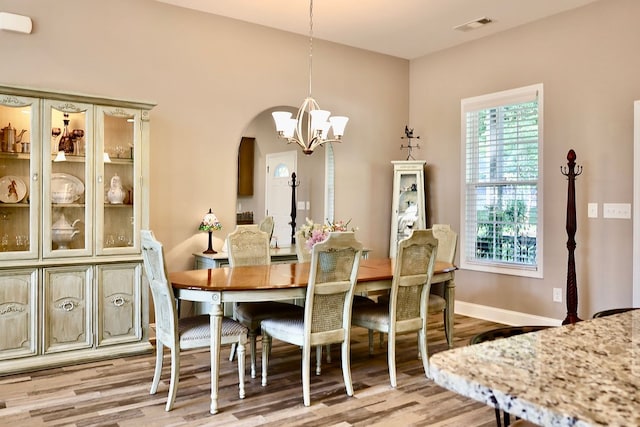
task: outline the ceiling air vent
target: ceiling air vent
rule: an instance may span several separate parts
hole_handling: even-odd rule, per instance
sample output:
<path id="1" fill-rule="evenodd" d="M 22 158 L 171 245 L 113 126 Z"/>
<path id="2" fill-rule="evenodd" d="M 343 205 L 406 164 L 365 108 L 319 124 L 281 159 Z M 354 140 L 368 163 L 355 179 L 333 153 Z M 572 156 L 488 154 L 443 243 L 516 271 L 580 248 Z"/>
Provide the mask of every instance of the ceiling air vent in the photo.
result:
<path id="1" fill-rule="evenodd" d="M 491 18 L 483 17 L 454 27 L 455 30 L 463 31 L 464 32 L 473 30 L 479 28 L 492 22 Z"/>

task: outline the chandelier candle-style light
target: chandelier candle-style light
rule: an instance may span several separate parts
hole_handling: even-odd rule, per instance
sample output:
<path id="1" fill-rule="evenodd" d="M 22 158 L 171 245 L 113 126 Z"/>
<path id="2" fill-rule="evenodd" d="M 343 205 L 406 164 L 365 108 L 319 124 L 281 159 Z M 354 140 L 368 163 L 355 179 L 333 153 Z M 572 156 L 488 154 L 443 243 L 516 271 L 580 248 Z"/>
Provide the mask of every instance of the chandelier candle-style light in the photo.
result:
<path id="1" fill-rule="evenodd" d="M 311 94 L 313 39 L 313 0 L 310 0 L 309 18 L 310 16 L 309 37 L 309 94 L 298 111 L 296 118 L 292 118 L 292 112 L 278 111 L 272 113 L 279 137 L 285 139 L 290 143 L 297 143 L 307 155 L 312 154 L 315 148 L 327 142 L 340 142 L 349 118 L 344 116 L 338 116 L 330 117 L 331 112 L 321 109 Z M 328 137 L 331 129 L 334 138 Z M 307 120 L 303 121 L 306 112 Z"/>

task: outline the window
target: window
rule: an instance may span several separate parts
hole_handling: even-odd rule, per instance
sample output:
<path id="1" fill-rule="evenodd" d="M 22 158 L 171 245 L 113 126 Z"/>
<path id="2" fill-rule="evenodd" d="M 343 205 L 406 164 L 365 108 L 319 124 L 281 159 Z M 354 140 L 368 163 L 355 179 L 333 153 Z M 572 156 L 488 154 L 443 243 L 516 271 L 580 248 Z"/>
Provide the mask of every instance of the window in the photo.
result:
<path id="1" fill-rule="evenodd" d="M 542 277 L 542 122 L 542 84 L 461 100 L 463 158 L 461 232 L 461 267 L 466 269 L 533 277 Z"/>

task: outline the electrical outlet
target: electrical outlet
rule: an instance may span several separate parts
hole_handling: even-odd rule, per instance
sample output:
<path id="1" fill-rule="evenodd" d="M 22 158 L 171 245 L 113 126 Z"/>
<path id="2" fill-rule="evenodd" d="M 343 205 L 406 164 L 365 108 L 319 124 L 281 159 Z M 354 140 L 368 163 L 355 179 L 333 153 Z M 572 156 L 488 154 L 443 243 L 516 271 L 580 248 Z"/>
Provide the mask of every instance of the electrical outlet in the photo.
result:
<path id="1" fill-rule="evenodd" d="M 553 288 L 553 302 L 561 303 L 562 301 L 562 288 Z"/>

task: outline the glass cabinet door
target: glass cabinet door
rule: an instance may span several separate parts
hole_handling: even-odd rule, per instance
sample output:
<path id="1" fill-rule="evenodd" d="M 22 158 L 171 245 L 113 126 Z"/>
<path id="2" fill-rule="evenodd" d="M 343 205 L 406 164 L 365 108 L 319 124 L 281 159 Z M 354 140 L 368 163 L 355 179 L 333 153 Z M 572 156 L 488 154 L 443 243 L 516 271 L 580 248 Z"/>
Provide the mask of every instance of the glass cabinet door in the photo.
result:
<path id="1" fill-rule="evenodd" d="M 43 258 L 92 255 L 93 207 L 92 160 L 94 153 L 93 130 L 93 105 L 50 100 L 46 100 L 44 105 L 43 132 L 50 134 L 50 145 L 42 144 L 44 186 L 43 184 Z M 43 135 L 44 142 L 49 139 Z"/>
<path id="2" fill-rule="evenodd" d="M 96 155 L 96 164 L 98 188 L 96 221 L 97 219 L 96 236 L 97 250 L 98 254 L 131 254 L 139 251 L 139 237 L 141 206 L 140 200 L 141 170 L 140 154 L 141 114 L 141 110 L 97 106 L 96 150 L 101 154 Z"/>
<path id="3" fill-rule="evenodd" d="M 424 161 L 393 161 L 394 166 L 393 207 L 393 214 L 391 227 L 390 252 L 390 257 L 395 257 L 397 248 L 397 243 L 401 240 L 410 236 L 412 230 L 417 229 L 424 229 L 426 226 L 426 213 L 424 182 Z"/>
<path id="4" fill-rule="evenodd" d="M 38 215 L 40 195 L 38 140 L 40 140 L 39 122 L 40 100 L 33 98 L 0 94 L 0 260 L 32 259 L 38 257 Z"/>

